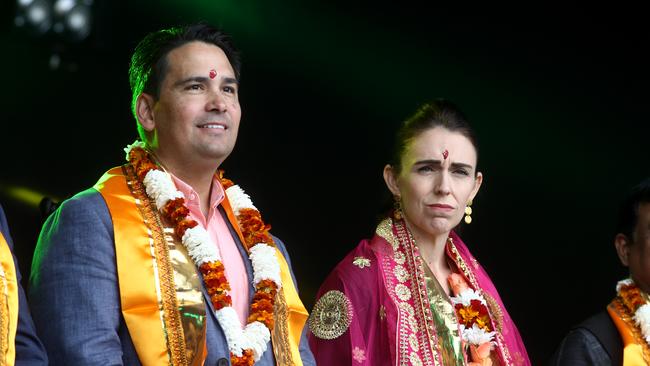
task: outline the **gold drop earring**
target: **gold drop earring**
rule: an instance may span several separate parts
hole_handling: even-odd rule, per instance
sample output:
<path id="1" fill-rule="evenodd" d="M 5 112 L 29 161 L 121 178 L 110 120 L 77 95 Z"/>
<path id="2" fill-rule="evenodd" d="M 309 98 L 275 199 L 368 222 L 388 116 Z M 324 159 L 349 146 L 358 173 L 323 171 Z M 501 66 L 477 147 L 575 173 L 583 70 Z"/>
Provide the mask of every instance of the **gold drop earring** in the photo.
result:
<path id="1" fill-rule="evenodd" d="M 473 204 L 472 199 L 470 199 L 467 204 L 465 208 L 465 215 L 464 219 L 465 223 L 470 224 L 472 221 L 472 216 L 471 218 L 472 210 L 471 205 Z"/>
<path id="2" fill-rule="evenodd" d="M 403 216 L 402 213 L 401 197 L 395 194 L 394 199 L 394 203 L 393 218 L 396 220 L 401 220 Z"/>

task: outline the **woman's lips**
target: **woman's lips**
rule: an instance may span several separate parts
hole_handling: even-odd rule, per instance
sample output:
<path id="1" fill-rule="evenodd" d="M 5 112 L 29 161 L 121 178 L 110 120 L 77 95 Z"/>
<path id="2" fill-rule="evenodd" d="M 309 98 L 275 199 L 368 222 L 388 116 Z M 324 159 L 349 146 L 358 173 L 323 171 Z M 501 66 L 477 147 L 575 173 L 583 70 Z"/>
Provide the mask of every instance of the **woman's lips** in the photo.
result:
<path id="1" fill-rule="evenodd" d="M 445 204 L 430 204 L 432 205 L 427 205 L 428 207 L 436 209 L 445 210 L 453 210 L 454 208 L 453 206 Z"/>

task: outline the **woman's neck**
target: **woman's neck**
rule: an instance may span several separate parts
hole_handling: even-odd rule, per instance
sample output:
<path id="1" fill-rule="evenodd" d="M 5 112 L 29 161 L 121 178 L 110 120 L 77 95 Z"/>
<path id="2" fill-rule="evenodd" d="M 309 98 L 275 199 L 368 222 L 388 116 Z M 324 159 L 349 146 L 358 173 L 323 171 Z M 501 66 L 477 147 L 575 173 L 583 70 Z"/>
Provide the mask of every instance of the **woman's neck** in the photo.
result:
<path id="1" fill-rule="evenodd" d="M 444 273 L 449 272 L 449 266 L 447 261 L 445 252 L 446 248 L 446 243 L 449 236 L 449 232 L 442 233 L 434 236 L 417 230 L 406 221 L 406 224 L 412 234 L 419 251 L 420 255 L 434 273 Z"/>

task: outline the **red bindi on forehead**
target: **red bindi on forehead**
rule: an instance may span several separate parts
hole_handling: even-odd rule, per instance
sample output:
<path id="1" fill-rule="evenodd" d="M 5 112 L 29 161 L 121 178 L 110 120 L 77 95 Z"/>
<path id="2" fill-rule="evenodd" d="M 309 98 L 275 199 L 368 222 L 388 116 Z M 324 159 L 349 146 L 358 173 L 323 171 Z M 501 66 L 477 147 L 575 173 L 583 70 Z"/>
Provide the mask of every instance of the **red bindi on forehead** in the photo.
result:
<path id="1" fill-rule="evenodd" d="M 209 75 L 210 79 L 214 79 L 217 75 L 217 74 L 216 70 L 212 69 L 209 71 Z"/>
<path id="2" fill-rule="evenodd" d="M 446 160 L 447 159 L 449 154 L 448 150 L 445 149 L 442 154 L 444 159 Z"/>

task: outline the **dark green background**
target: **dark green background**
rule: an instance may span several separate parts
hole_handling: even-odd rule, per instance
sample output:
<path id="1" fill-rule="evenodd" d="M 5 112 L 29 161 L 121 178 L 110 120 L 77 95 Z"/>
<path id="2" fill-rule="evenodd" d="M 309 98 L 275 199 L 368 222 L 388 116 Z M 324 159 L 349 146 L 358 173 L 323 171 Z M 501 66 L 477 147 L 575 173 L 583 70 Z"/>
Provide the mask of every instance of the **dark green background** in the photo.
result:
<path id="1" fill-rule="evenodd" d="M 617 205 L 625 191 L 648 175 L 647 67 L 648 27 L 640 9 L 550 6 L 473 9 L 470 5 L 449 9 L 414 4 L 326 2 L 180 1 L 96 1 L 93 34 L 80 45 L 56 45 L 53 37 L 37 39 L 13 29 L 14 3 L 8 0 L 0 13 L 2 139 L 0 143 L 2 200 L 9 217 L 23 273 L 28 273 L 30 258 L 40 226 L 39 211 L 6 195 L 6 187 L 22 186 L 62 199 L 92 185 L 107 168 L 123 163 L 122 147 L 136 139 L 135 124 L 130 114 L 127 70 L 130 53 L 144 33 L 174 24 L 203 20 L 219 25 L 232 34 L 243 55 L 241 99 L 243 116 L 238 144 L 225 165 L 228 175 L 244 187 L 287 245 L 305 304 L 311 308 L 316 290 L 330 269 L 362 238 L 370 236 L 387 195 L 381 173 L 397 125 L 421 103 L 439 96 L 453 100 L 465 110 L 480 137 L 480 167 L 486 178 L 474 205 L 474 223 L 462 233 L 471 249 L 491 275 L 523 337 L 534 365 L 546 361 L 570 326 L 605 306 L 613 296 L 615 283 L 626 274 L 614 254 L 613 241 Z M 50 71 L 47 60 L 54 49 L 64 49 L 62 68 Z"/>

